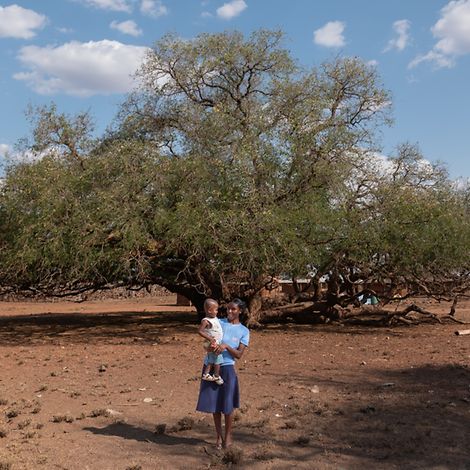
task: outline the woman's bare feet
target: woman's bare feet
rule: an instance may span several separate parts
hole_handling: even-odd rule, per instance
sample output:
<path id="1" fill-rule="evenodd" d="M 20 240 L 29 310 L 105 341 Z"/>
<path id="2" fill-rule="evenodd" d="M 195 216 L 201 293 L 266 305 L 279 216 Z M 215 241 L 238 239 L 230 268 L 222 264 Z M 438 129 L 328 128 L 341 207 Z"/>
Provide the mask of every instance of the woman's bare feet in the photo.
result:
<path id="1" fill-rule="evenodd" d="M 224 448 L 225 444 L 222 438 L 221 437 L 217 437 L 216 443 L 216 447 L 217 449 L 221 449 Z"/>

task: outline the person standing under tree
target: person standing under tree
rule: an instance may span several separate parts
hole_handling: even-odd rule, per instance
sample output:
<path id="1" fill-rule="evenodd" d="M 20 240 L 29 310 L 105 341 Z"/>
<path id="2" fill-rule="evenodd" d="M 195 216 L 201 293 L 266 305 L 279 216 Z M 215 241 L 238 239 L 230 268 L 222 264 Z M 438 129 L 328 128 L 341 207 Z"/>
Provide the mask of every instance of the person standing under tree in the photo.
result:
<path id="1" fill-rule="evenodd" d="M 223 361 L 220 367 L 220 375 L 224 381 L 223 386 L 217 386 L 214 382 L 206 381 L 201 381 L 199 395 L 196 410 L 201 412 L 212 413 L 216 432 L 216 444 L 218 448 L 226 448 L 231 446 L 232 442 L 233 410 L 240 407 L 240 396 L 238 378 L 234 366 L 236 360 L 240 359 L 249 343 L 250 332 L 248 328 L 241 324 L 240 315 L 244 313 L 246 306 L 242 300 L 234 299 L 227 306 L 227 318 L 220 320 L 223 332 L 222 342 L 215 348 L 214 352 L 222 355 Z M 222 423 L 222 413 L 225 419 L 225 431 L 223 434 Z"/>

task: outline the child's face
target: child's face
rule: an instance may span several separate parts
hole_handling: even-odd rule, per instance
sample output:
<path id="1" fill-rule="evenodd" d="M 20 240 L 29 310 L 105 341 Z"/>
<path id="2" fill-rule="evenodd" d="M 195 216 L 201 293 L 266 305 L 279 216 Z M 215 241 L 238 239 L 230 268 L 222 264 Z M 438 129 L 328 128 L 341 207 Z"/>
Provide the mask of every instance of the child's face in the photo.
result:
<path id="1" fill-rule="evenodd" d="M 210 303 L 210 304 L 206 306 L 206 313 L 208 317 L 214 318 L 217 316 L 218 310 L 218 304 L 216 304 Z"/>

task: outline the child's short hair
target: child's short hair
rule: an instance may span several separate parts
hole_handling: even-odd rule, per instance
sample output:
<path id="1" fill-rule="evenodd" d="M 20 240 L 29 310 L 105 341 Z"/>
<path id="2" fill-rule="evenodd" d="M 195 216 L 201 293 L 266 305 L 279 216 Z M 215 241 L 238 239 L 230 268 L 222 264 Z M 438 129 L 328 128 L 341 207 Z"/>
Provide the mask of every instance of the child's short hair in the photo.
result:
<path id="1" fill-rule="evenodd" d="M 216 300 L 211 298 L 207 298 L 204 303 L 204 309 L 206 310 L 209 306 L 210 305 L 214 305 L 218 306 L 219 305 L 217 301 Z"/>

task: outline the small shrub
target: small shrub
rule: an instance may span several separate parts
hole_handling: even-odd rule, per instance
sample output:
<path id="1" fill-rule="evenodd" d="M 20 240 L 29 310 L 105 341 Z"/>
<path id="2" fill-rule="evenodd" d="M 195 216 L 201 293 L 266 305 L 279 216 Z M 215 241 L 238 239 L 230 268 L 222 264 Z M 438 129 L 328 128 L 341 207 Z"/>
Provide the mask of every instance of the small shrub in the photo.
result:
<path id="1" fill-rule="evenodd" d="M 71 423 L 75 420 L 74 419 L 72 416 L 68 415 L 54 415 L 51 421 L 55 423 L 57 423 L 64 422 Z"/>
<path id="2" fill-rule="evenodd" d="M 31 424 L 31 419 L 27 419 L 23 421 L 18 423 L 17 427 L 21 430 L 24 429 Z"/>
<path id="3" fill-rule="evenodd" d="M 8 400 L 1 398 L 0 399 L 0 406 L 4 406 L 8 405 Z"/>
<path id="4" fill-rule="evenodd" d="M 12 469 L 12 465 L 11 462 L 1 461 L 0 462 L 0 470 L 10 470 Z"/>
<path id="5" fill-rule="evenodd" d="M 3 430 L 5 429 L 0 429 L 0 438 L 3 438 L 7 437 L 7 431 Z"/>
<path id="6" fill-rule="evenodd" d="M 129 466 L 124 470 L 142 470 L 142 466 L 140 465 L 134 465 L 130 466 Z"/>
<path id="7" fill-rule="evenodd" d="M 9 420 L 10 419 L 17 417 L 20 413 L 18 410 L 14 409 L 13 409 L 6 412 L 6 416 Z"/>
<path id="8" fill-rule="evenodd" d="M 295 439 L 294 443 L 298 445 L 304 446 L 308 444 L 310 441 L 310 437 L 306 435 L 301 435 Z"/>
<path id="9" fill-rule="evenodd" d="M 242 449 L 235 447 L 231 447 L 227 449 L 226 449 L 222 458 L 223 463 L 225 464 L 232 465 L 236 465 L 240 464 L 243 460 L 243 453 Z"/>
<path id="10" fill-rule="evenodd" d="M 156 425 L 154 433 L 158 435 L 161 435 L 165 433 L 167 425 L 165 423 L 161 423 Z"/>
<path id="11" fill-rule="evenodd" d="M 109 412 L 105 409 L 94 409 L 96 410 L 92 410 L 89 416 L 94 418 L 95 417 L 101 417 L 99 416 L 107 417 L 109 416 Z"/>
<path id="12" fill-rule="evenodd" d="M 190 430 L 193 428 L 194 424 L 194 419 L 188 416 L 185 416 L 177 422 L 177 430 L 179 431 Z"/>

